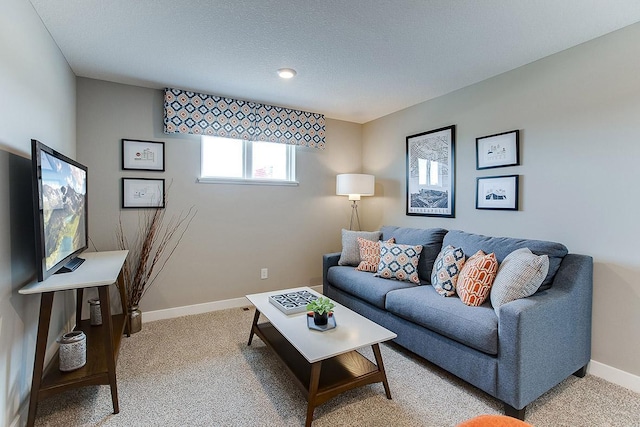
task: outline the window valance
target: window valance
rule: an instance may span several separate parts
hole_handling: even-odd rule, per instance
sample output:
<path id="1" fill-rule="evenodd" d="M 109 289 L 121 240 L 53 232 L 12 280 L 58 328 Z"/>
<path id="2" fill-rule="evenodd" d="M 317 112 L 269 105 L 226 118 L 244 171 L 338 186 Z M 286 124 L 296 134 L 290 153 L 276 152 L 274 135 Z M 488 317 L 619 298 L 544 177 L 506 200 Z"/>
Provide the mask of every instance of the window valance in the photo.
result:
<path id="1" fill-rule="evenodd" d="M 165 133 L 181 133 L 216 136 L 253 141 L 263 141 L 307 146 L 321 149 L 325 148 L 325 120 L 324 115 L 274 106 L 175 89 L 167 88 L 165 92 L 164 105 L 164 117 Z"/>

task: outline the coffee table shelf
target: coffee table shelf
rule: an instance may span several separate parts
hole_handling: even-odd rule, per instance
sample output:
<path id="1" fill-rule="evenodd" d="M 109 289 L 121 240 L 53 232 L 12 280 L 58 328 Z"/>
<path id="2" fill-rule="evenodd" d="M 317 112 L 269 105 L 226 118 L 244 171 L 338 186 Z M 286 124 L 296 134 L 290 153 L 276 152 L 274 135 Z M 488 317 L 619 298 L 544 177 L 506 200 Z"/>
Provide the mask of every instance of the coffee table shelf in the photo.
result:
<path id="1" fill-rule="evenodd" d="M 347 390 L 369 384 L 383 381 L 377 365 L 356 351 L 350 351 L 323 361 L 319 379 L 318 388 L 315 394 L 315 404 L 318 405 Z M 262 341 L 272 349 L 297 380 L 297 384 L 309 399 L 312 364 L 305 359 L 275 328 L 270 322 L 266 323 L 258 324 L 255 332 Z"/>

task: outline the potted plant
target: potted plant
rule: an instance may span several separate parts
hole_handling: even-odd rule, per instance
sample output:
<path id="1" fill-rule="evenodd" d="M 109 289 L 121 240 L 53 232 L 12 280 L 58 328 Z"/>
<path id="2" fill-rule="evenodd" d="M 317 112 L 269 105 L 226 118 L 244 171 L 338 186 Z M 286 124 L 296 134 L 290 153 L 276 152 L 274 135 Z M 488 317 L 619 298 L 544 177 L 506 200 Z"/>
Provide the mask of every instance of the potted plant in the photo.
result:
<path id="1" fill-rule="evenodd" d="M 328 322 L 328 317 L 335 305 L 329 298 L 324 297 L 320 297 L 317 299 L 312 301 L 307 304 L 306 309 L 313 312 L 314 316 L 314 323 L 317 325 L 326 325 Z"/>

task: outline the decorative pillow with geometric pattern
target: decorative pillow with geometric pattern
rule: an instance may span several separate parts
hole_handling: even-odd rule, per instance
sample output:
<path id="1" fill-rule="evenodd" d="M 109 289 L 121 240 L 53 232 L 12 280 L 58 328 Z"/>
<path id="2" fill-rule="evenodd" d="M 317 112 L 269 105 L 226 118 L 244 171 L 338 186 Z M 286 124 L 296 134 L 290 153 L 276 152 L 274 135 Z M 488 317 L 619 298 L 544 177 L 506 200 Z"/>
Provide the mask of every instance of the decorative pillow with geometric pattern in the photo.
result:
<path id="1" fill-rule="evenodd" d="M 486 255 L 481 249 L 475 254 L 467 259 L 459 275 L 456 287 L 456 291 L 463 303 L 469 306 L 478 306 L 482 305 L 489 295 L 493 283 L 498 269 L 498 263 L 494 253 Z"/>
<path id="2" fill-rule="evenodd" d="M 490 298 L 492 306 L 497 313 L 500 306 L 517 299 L 524 298 L 534 294 L 538 289 L 547 275 L 549 268 L 549 257 L 546 255 L 539 256 L 534 254 L 527 248 L 522 248 L 514 251 L 507 255 L 499 266 L 495 280 L 490 293 Z"/>
<path id="3" fill-rule="evenodd" d="M 376 275 L 383 278 L 394 279 L 420 284 L 418 273 L 418 266 L 419 258 L 423 248 L 423 245 L 406 245 L 383 242 L 380 242 L 380 261 Z"/>
<path id="4" fill-rule="evenodd" d="M 460 272 L 465 264 L 466 256 L 461 248 L 455 248 L 451 245 L 448 245 L 441 250 L 435 261 L 431 277 L 431 283 L 436 291 L 441 295 L 446 297 L 455 295 L 456 289 L 456 285 Z"/>
<path id="5" fill-rule="evenodd" d="M 359 247 L 361 260 L 359 264 L 356 268 L 356 270 L 370 272 L 377 272 L 378 267 L 380 260 L 380 241 L 372 241 L 359 237 L 357 239 Z M 395 243 L 395 238 L 391 237 L 386 243 Z"/>

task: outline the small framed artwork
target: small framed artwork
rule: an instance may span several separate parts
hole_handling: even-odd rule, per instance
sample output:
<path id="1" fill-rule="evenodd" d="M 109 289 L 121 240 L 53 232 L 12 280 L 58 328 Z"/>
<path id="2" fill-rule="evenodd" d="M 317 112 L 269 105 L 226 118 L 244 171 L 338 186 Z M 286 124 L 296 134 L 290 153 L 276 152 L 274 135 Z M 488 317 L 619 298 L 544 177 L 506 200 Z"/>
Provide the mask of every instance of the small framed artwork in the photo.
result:
<path id="1" fill-rule="evenodd" d="M 164 198 L 165 186 L 165 179 L 130 178 L 122 178 L 122 208 L 165 208 Z"/>
<path id="2" fill-rule="evenodd" d="M 442 217 L 455 218 L 454 202 L 455 178 L 454 172 L 455 160 L 455 125 L 407 136 L 406 139 L 406 215 Z"/>
<path id="3" fill-rule="evenodd" d="M 476 170 L 519 165 L 519 129 L 507 132 L 478 138 L 476 138 Z"/>
<path id="4" fill-rule="evenodd" d="M 164 142 L 157 142 L 126 139 L 122 139 L 122 170 L 129 170 L 165 171 L 164 160 Z"/>
<path id="5" fill-rule="evenodd" d="M 504 176 L 482 177 L 477 177 L 476 196 L 476 209 L 509 210 L 518 210 L 519 184 L 519 175 L 506 175 Z"/>

